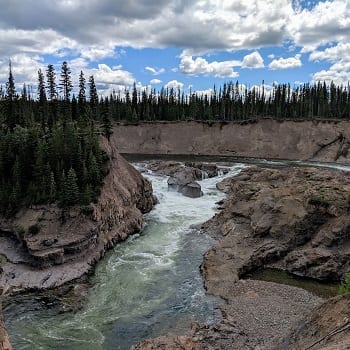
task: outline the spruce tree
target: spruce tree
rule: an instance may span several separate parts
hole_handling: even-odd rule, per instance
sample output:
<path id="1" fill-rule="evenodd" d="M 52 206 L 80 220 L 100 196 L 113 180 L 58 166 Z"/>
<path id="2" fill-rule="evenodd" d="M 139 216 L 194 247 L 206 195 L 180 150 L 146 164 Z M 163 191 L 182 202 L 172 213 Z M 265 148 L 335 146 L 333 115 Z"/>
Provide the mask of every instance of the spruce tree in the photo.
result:
<path id="1" fill-rule="evenodd" d="M 16 91 L 14 79 L 12 72 L 12 65 L 10 60 L 9 62 L 9 73 L 8 80 L 6 84 L 5 115 L 5 122 L 8 128 L 13 129 L 16 124 L 15 115 L 15 107 Z"/>
<path id="2" fill-rule="evenodd" d="M 46 74 L 47 82 L 47 86 L 48 94 L 50 101 L 56 100 L 57 99 L 57 95 L 56 76 L 54 66 L 51 64 L 49 64 L 47 68 Z"/>
<path id="3" fill-rule="evenodd" d="M 61 91 L 63 95 L 63 100 L 66 102 L 70 100 L 70 94 L 73 88 L 71 77 L 71 71 L 66 61 L 65 60 L 62 64 L 61 70 L 60 81 L 60 85 Z"/>

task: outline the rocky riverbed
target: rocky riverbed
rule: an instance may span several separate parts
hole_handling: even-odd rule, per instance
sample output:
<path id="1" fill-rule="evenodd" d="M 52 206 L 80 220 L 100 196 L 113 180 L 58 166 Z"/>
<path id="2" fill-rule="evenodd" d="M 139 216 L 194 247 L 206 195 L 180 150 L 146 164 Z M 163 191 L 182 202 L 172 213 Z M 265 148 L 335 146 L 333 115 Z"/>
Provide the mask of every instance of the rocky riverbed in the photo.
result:
<path id="1" fill-rule="evenodd" d="M 256 269 L 269 266 L 286 270 L 297 275 L 324 280 L 339 280 L 349 269 L 350 245 L 349 194 L 350 186 L 347 173 L 328 169 L 307 168 L 264 169 L 256 167 L 251 167 L 244 170 L 237 176 L 218 185 L 227 194 L 220 213 L 203 225 L 202 229 L 217 239 L 217 243 L 206 253 L 201 267 L 207 293 L 221 297 L 225 301 L 221 308 L 223 319 L 214 326 L 209 326 L 193 324 L 191 334 L 185 337 L 173 336 L 144 341 L 137 345 L 135 349 L 257 349 L 270 350 L 275 347 L 281 349 L 303 349 L 302 344 L 309 344 L 316 341 L 329 331 L 338 327 L 341 321 L 346 323 L 346 316 L 349 310 L 346 297 L 327 302 L 334 306 L 323 306 L 321 299 L 299 288 L 261 281 L 245 279 L 246 274 Z M 343 349 L 341 343 L 350 344 L 349 330 L 337 338 L 329 339 L 324 349 Z M 310 314 L 318 305 L 322 305 L 310 316 L 313 320 L 303 320 L 304 316 Z M 319 322 L 320 317 L 327 317 L 328 322 Z M 294 327 L 305 328 L 305 332 L 298 332 Z"/>

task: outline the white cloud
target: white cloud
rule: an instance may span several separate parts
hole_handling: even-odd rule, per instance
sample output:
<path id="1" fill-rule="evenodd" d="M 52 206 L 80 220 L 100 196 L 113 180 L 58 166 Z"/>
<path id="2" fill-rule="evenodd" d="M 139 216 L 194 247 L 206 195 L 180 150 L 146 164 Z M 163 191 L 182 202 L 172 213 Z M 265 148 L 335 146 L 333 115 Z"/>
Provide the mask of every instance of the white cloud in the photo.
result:
<path id="1" fill-rule="evenodd" d="M 59 54 L 59 52 L 63 50 L 66 52 L 76 50 L 79 46 L 76 41 L 67 37 L 61 35 L 52 29 L 40 29 L 26 30 L 11 28 L 7 29 L 0 29 L 0 56 L 11 56 L 21 54 Z"/>
<path id="2" fill-rule="evenodd" d="M 234 71 L 233 67 L 241 65 L 241 62 L 236 60 L 226 61 L 219 62 L 215 61 L 209 63 L 207 60 L 201 57 L 196 57 L 194 60 L 191 55 L 187 55 L 184 51 L 181 55 L 180 69 L 181 73 L 191 75 L 207 75 L 224 78 L 225 77 L 230 78 L 234 78 L 238 76 L 238 73 Z"/>
<path id="3" fill-rule="evenodd" d="M 34 55 L 18 54 L 11 57 L 12 70 L 17 88 L 21 88 L 24 83 L 28 85 L 34 85 L 36 89 L 37 79 L 37 73 L 40 68 L 44 70 L 45 68 L 43 64 L 42 60 L 39 55 Z M 8 69 L 9 65 L 8 57 L 6 58 L 0 59 L 0 81 L 7 81 L 9 73 Z"/>
<path id="4" fill-rule="evenodd" d="M 320 45 L 336 41 L 348 41 L 350 38 L 350 4 L 348 0 L 335 0 L 333 1 L 321 1 L 310 10 L 305 9 L 295 13 L 291 18 L 288 24 L 289 35 L 297 45 L 304 47 L 304 51 L 312 51 Z"/>
<path id="5" fill-rule="evenodd" d="M 322 70 L 313 74 L 312 78 L 313 82 L 324 81 L 328 84 L 333 81 L 336 85 L 340 85 L 342 84 L 347 85 L 350 80 L 350 70 L 346 71 L 342 70 L 337 71 L 332 69 L 328 70 Z"/>
<path id="6" fill-rule="evenodd" d="M 100 61 L 100 60 L 108 57 L 112 57 L 117 56 L 115 52 L 114 47 L 98 47 L 94 47 L 82 48 L 81 51 L 81 57 L 87 59 L 91 61 Z"/>
<path id="7" fill-rule="evenodd" d="M 247 55 L 243 58 L 242 67 L 243 68 L 263 68 L 264 66 L 264 61 L 259 52 L 257 51 Z"/>
<path id="8" fill-rule="evenodd" d="M 131 72 L 119 69 L 113 69 L 105 64 L 99 64 L 98 69 L 94 69 L 88 70 L 94 77 L 96 84 L 106 84 L 127 85 L 132 85 L 135 80 Z"/>
<path id="9" fill-rule="evenodd" d="M 167 84 L 166 83 L 164 87 L 170 89 L 178 90 L 178 89 L 182 90 L 184 86 L 184 84 L 176 80 L 171 80 L 173 81 L 169 81 Z"/>
<path id="10" fill-rule="evenodd" d="M 288 69 L 297 68 L 302 66 L 302 63 L 300 59 L 301 55 L 299 54 L 298 54 L 294 56 L 296 57 L 283 58 L 275 59 L 269 64 L 269 68 L 272 70 L 279 70 Z"/>
<path id="11" fill-rule="evenodd" d="M 338 43 L 337 45 L 330 47 L 327 48 L 322 51 L 318 51 L 316 50 L 311 53 L 309 57 L 310 61 L 323 60 L 327 60 L 332 62 L 339 61 L 339 59 L 345 59 L 350 56 L 350 43 Z"/>
<path id="12" fill-rule="evenodd" d="M 147 66 L 148 67 L 145 67 L 146 70 L 150 72 L 154 75 L 159 75 L 165 72 L 165 69 L 163 68 L 159 68 Z"/>
<path id="13" fill-rule="evenodd" d="M 231 1 L 223 0 L 153 0 L 114 1 L 106 0 L 73 1 L 74 5 L 64 6 L 61 1 L 28 0 L 24 2 L 19 0 L 12 0 L 2 4 L 0 16 L 1 27 L 10 30 L 21 27 L 27 34 L 28 41 L 18 41 L 12 49 L 30 51 L 34 47 L 40 47 L 44 50 L 53 43 L 60 43 L 58 48 L 79 49 L 85 58 L 92 59 L 106 55 L 111 48 L 129 46 L 137 48 L 148 47 L 164 47 L 173 46 L 191 49 L 196 53 L 217 50 L 226 50 L 247 49 L 280 44 L 286 34 L 286 24 L 294 11 L 289 0 L 267 0 L 263 2 L 242 0 Z M 6 43 L 6 35 L 0 34 L 0 45 L 6 53 L 12 43 Z M 55 40 L 45 40 L 39 35 L 38 31 L 51 31 L 51 36 L 56 36 Z M 26 16 L 18 16 L 19 10 Z M 43 40 L 46 45 L 39 45 Z M 40 30 L 36 28 L 52 28 Z M 107 47 L 107 53 L 102 49 Z"/>
<path id="14" fill-rule="evenodd" d="M 150 82 L 150 84 L 154 84 L 154 85 L 162 83 L 162 80 L 156 79 L 152 79 Z"/>
<path id="15" fill-rule="evenodd" d="M 309 57 L 309 61 L 319 61 L 323 60 L 332 63 L 328 70 L 322 70 L 318 72 L 314 73 L 312 77 L 313 81 L 326 81 L 328 84 L 332 81 L 337 84 L 347 84 L 350 80 L 350 43 L 338 43 L 337 45 L 327 48 L 323 50 L 316 50 L 312 52 Z"/>

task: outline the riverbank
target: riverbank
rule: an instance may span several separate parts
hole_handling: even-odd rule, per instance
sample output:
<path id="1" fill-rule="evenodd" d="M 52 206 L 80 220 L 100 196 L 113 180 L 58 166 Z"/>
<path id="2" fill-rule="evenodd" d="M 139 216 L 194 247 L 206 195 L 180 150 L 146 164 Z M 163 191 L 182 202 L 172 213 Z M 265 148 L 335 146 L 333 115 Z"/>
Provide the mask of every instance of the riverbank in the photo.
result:
<path id="1" fill-rule="evenodd" d="M 3 321 L 2 310 L 1 299 L 0 301 L 0 350 L 12 350 L 12 347 L 10 343 L 9 338 L 5 325 Z"/>
<path id="2" fill-rule="evenodd" d="M 349 149 L 350 145 L 350 121 L 304 120 L 305 121 L 262 119 L 240 122 L 206 122 L 188 121 L 166 122 L 142 122 L 135 124 L 116 124 L 113 129 L 112 139 L 121 153 L 130 154 L 145 154 L 226 156 L 274 159 L 301 160 L 311 160 L 329 162 L 349 163 L 350 159 Z"/>
<path id="3" fill-rule="evenodd" d="M 34 289 L 45 289 L 58 287 L 66 283 L 77 279 L 91 272 L 97 262 L 105 255 L 106 251 L 119 242 L 124 240 L 132 234 L 140 231 L 143 224 L 143 214 L 151 210 L 154 201 L 150 182 L 143 178 L 138 171 L 124 160 L 117 152 L 113 144 L 105 142 L 102 145 L 109 156 L 108 174 L 105 179 L 97 202 L 85 207 L 74 207 L 67 210 L 63 210 L 54 205 L 46 206 L 33 206 L 18 212 L 13 219 L 0 218 L 0 254 L 3 258 L 1 266 L 3 271 L 0 280 L 0 286 L 4 289 L 5 293 L 9 293 Z"/>
<path id="4" fill-rule="evenodd" d="M 186 338 L 166 337 L 141 342 L 135 349 L 153 349 L 162 344 L 164 349 L 272 349 L 278 341 L 288 336 L 302 319 L 321 303 L 322 299 L 298 288 L 262 281 L 244 280 L 245 275 L 254 269 L 266 266 L 273 266 L 299 275 L 325 280 L 338 280 L 349 268 L 349 242 L 348 195 L 350 188 L 346 173 L 334 170 L 310 168 L 264 169 L 252 167 L 242 171 L 239 175 L 217 185 L 228 194 L 222 205 L 223 210 L 202 226 L 203 230 L 219 241 L 205 254 L 202 269 L 206 289 L 209 294 L 221 297 L 226 301 L 221 307 L 223 319 L 214 326 L 195 325 L 192 330 L 192 335 Z M 332 309 L 328 308 L 328 318 L 332 320 Z M 326 330 L 319 328 L 319 334 L 324 334 Z"/>

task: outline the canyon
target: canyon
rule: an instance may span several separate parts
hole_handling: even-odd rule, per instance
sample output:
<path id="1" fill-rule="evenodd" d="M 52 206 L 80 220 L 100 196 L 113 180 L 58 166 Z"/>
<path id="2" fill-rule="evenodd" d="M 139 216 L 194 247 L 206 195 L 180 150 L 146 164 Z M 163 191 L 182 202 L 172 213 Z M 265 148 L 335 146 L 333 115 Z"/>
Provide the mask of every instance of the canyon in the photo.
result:
<path id="1" fill-rule="evenodd" d="M 261 119 L 238 122 L 201 122 L 193 121 L 171 122 L 148 122 L 133 124 L 119 124 L 114 127 L 112 137 L 116 146 L 120 153 L 130 154 L 169 155 L 195 155 L 244 157 L 295 160 L 310 160 L 328 162 L 348 163 L 350 159 L 348 152 L 350 144 L 350 121 L 304 120 L 306 121 Z"/>
<path id="2" fill-rule="evenodd" d="M 316 168 L 264 169 L 252 166 L 242 171 L 240 175 L 225 180 L 217 186 L 228 196 L 220 205 L 220 212 L 201 226 L 201 230 L 218 241 L 205 255 L 201 268 L 207 293 L 222 298 L 225 302 L 221 309 L 223 320 L 213 326 L 194 324 L 190 334 L 182 336 L 167 336 L 142 342 L 134 349 L 257 349 L 270 349 L 278 343 L 278 348 L 298 349 L 308 338 L 309 344 L 331 331 L 331 327 L 319 322 L 322 312 L 332 318 L 332 307 L 323 306 L 321 299 L 295 288 L 245 279 L 248 273 L 262 266 L 271 266 L 302 276 L 326 280 L 339 280 L 349 269 L 349 221 L 347 217 L 349 185 L 346 172 Z M 2 263 L 1 285 L 6 293 L 26 290 L 57 287 L 89 273 L 110 248 L 142 228 L 143 220 L 142 214 L 150 211 L 155 202 L 150 183 L 146 180 L 118 154 L 169 155 L 245 157 L 323 162 L 349 163 L 350 132 L 349 123 L 345 121 L 279 121 L 267 119 L 237 123 L 164 122 L 115 125 L 109 141 L 103 140 L 102 145 L 110 158 L 110 167 L 98 201 L 87 208 L 74 208 L 63 213 L 55 206 L 38 206 L 19 212 L 13 220 L 1 219 L 0 254 L 6 257 Z M 348 297 L 340 297 L 333 302 L 340 316 L 334 326 L 343 324 Z M 35 224 L 41 228 L 37 234 L 19 236 L 17 228 L 24 227 L 26 231 Z M 250 312 L 244 320 L 237 312 L 241 304 Z M 306 329 L 304 338 L 297 337 L 297 325 Z M 324 349 L 338 348 L 332 338 Z M 347 341 L 349 334 L 347 330 L 346 337 L 336 338 L 339 343 Z M 310 337 L 313 329 L 317 329 L 317 335 Z M 307 321 L 302 315 L 313 315 Z M 280 304 L 290 304 L 281 309 Z"/>

